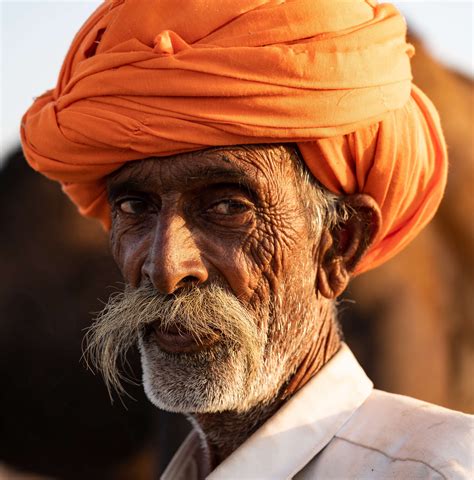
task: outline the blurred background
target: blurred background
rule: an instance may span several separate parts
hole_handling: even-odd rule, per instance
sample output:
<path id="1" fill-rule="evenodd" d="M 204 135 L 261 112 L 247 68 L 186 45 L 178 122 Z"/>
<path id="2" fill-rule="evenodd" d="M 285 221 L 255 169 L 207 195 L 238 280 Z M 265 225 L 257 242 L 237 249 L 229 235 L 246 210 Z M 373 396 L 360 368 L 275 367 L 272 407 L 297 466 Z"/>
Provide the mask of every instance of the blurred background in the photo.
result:
<path id="1" fill-rule="evenodd" d="M 0 479 L 85 479 L 136 480 L 157 478 L 189 428 L 184 418 L 156 410 L 145 398 L 140 386 L 129 386 L 131 397 L 111 403 L 101 378 L 87 371 L 80 359 L 83 332 L 110 293 L 121 288 L 121 279 L 109 255 L 106 236 L 95 222 L 84 220 L 62 194 L 59 186 L 32 171 L 25 163 L 19 145 L 18 128 L 21 116 L 35 96 L 54 86 L 60 65 L 75 32 L 100 2 L 94 1 L 1 1 L 0 87 L 1 92 L 0 219 Z M 432 98 L 441 115 L 450 154 L 450 175 L 446 194 L 436 218 L 408 248 L 387 264 L 354 280 L 341 303 L 341 319 L 348 343 L 378 388 L 414 397 L 474 414 L 474 198 L 472 187 L 474 183 L 473 2 L 406 1 L 394 2 L 407 17 L 411 41 L 417 49 L 412 65 L 415 82 Z M 140 379 L 137 357 L 133 351 L 129 361 Z"/>

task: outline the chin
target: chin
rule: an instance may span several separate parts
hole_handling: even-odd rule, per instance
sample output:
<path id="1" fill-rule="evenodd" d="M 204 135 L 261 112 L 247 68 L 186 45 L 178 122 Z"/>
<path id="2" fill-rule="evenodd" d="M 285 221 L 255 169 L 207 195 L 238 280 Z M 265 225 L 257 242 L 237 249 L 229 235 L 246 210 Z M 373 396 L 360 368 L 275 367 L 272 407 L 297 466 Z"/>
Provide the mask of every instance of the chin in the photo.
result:
<path id="1" fill-rule="evenodd" d="M 143 374 L 143 383 L 145 392 L 150 401 L 158 408 L 172 412 L 187 413 L 210 413 L 228 410 L 242 410 L 248 408 L 249 400 L 253 397 L 251 384 L 249 380 L 252 376 L 248 370 L 248 363 L 246 355 L 240 350 L 228 346 L 220 342 L 208 349 L 191 353 L 169 353 L 159 348 L 157 344 L 150 338 L 144 337 L 139 342 Z"/>

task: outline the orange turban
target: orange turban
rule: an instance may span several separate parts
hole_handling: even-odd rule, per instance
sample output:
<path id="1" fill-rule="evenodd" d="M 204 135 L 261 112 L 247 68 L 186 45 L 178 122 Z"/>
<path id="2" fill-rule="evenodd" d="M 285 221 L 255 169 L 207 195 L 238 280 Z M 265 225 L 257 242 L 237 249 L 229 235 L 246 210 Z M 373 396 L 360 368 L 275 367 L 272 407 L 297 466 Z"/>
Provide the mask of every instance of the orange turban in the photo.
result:
<path id="1" fill-rule="evenodd" d="M 83 215 L 99 218 L 107 229 L 111 221 L 105 191 L 105 177 L 128 161 L 226 145 L 297 142 L 303 157 L 314 176 L 331 191 L 343 194 L 363 192 L 375 198 L 382 212 L 383 228 L 357 270 L 361 272 L 382 263 L 406 245 L 433 216 L 444 191 L 447 166 L 445 146 L 437 114 L 429 100 L 411 83 L 410 58 L 414 49 L 405 41 L 406 23 L 394 6 L 370 0 L 110 0 L 103 3 L 78 32 L 65 59 L 56 88 L 39 97 L 23 117 L 21 132 L 24 152 L 31 167 L 58 181 Z"/>

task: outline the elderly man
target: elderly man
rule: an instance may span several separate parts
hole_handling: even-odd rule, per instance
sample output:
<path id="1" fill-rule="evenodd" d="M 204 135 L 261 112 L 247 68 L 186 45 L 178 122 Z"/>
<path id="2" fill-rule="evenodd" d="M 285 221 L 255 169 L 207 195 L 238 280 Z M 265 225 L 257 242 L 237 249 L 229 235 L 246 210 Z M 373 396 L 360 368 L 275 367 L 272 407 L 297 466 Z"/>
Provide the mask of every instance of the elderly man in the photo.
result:
<path id="1" fill-rule="evenodd" d="M 409 478 L 470 478 L 470 417 L 412 399 L 376 391 L 341 338 L 334 304 L 352 276 L 375 267 L 400 251 L 434 215 L 446 184 L 446 151 L 437 114 L 429 100 L 411 82 L 409 59 L 414 50 L 405 41 L 405 22 L 394 7 L 371 0 L 215 1 L 117 0 L 105 2 L 89 19 L 77 35 L 66 58 L 56 88 L 36 100 L 22 121 L 23 148 L 31 166 L 59 182 L 84 215 L 98 218 L 110 232 L 112 251 L 126 281 L 126 290 L 109 301 L 90 334 L 90 353 L 101 369 L 109 386 L 121 389 L 118 359 L 138 340 L 142 357 L 144 386 L 150 400 L 160 408 L 187 414 L 195 427 L 163 475 L 164 479 Z"/>

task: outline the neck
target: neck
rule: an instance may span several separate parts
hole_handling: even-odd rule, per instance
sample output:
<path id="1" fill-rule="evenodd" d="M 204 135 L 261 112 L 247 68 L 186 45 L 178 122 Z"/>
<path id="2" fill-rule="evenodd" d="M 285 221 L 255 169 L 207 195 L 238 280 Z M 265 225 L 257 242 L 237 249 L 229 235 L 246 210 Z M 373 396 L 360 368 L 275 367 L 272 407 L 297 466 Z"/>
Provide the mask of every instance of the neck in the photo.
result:
<path id="1" fill-rule="evenodd" d="M 303 352 L 295 366 L 290 366 L 289 370 L 294 372 L 286 383 L 282 385 L 277 395 L 270 403 L 258 404 L 244 412 L 228 411 L 215 413 L 195 414 L 191 417 L 192 422 L 200 433 L 204 444 L 205 458 L 201 470 L 210 472 L 243 443 L 293 395 L 305 385 L 333 356 L 338 351 L 341 341 L 338 327 L 331 309 L 328 309 L 322 320 L 316 333 Z"/>
<path id="2" fill-rule="evenodd" d="M 197 414 L 193 415 L 191 419 L 193 424 L 197 429 L 201 437 L 204 456 L 200 470 L 205 472 L 205 477 L 243 443 L 269 418 L 276 412 L 283 402 L 282 400 L 278 399 L 269 404 L 261 405 L 257 405 L 244 412 L 228 411 L 213 413 Z"/>
<path id="3" fill-rule="evenodd" d="M 300 389 L 328 362 L 339 349 L 341 344 L 341 337 L 337 322 L 332 315 L 328 315 L 327 321 L 322 322 L 316 338 L 310 345 L 295 371 L 281 393 L 281 399 L 285 401 Z"/>

